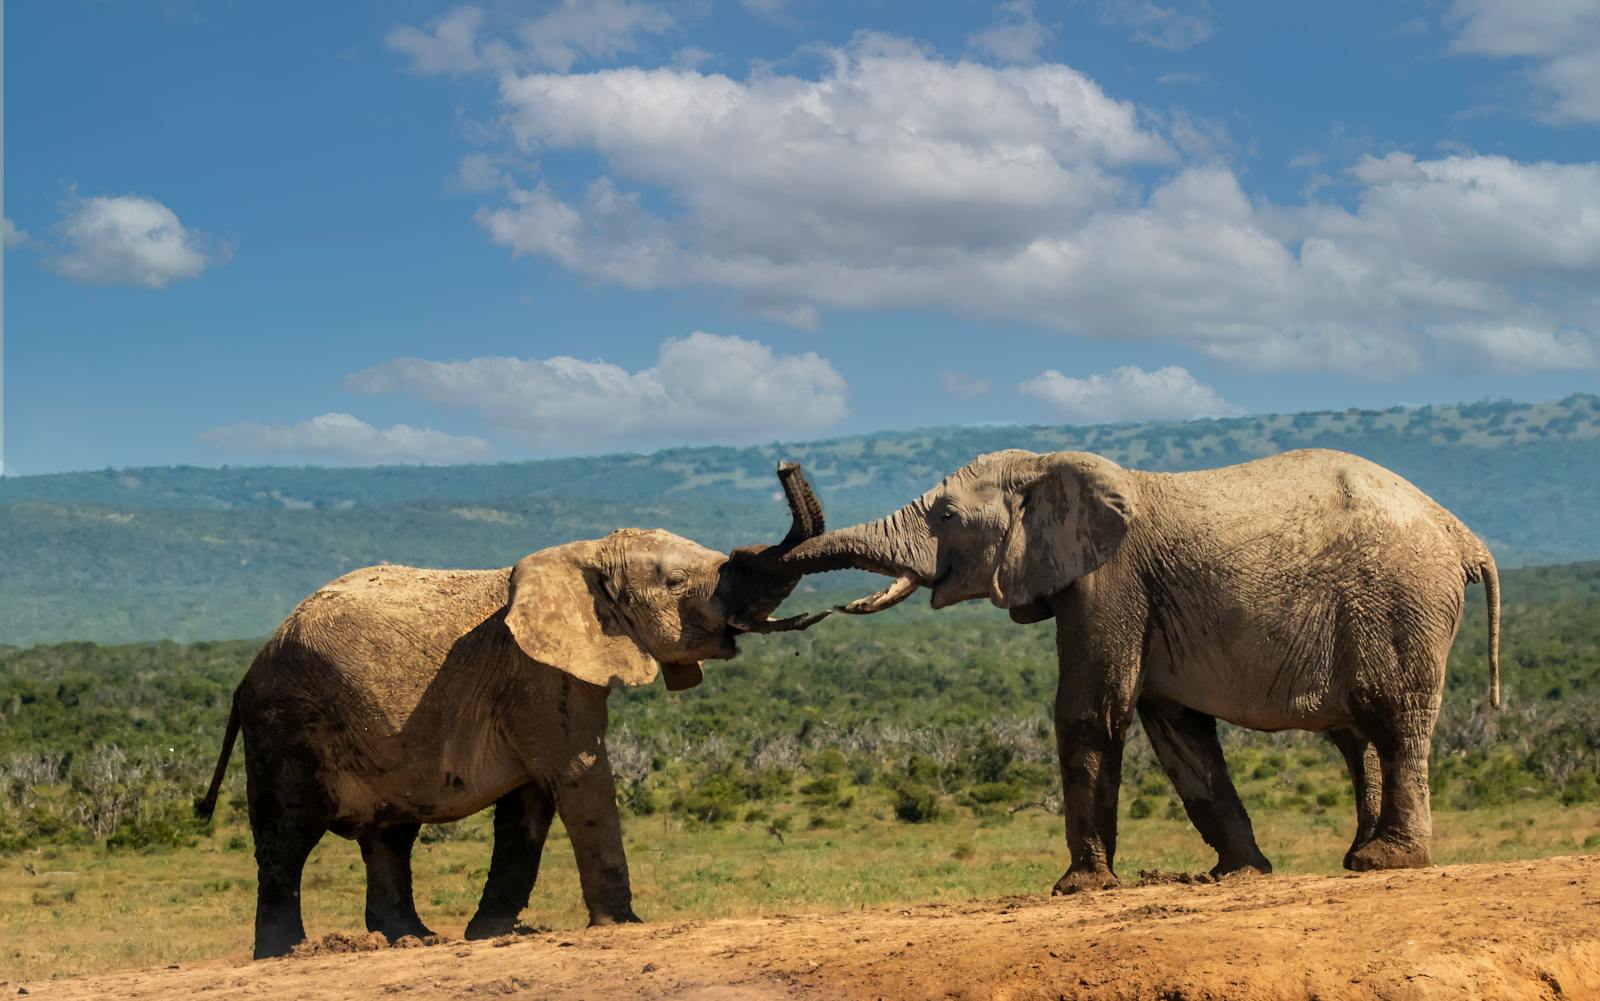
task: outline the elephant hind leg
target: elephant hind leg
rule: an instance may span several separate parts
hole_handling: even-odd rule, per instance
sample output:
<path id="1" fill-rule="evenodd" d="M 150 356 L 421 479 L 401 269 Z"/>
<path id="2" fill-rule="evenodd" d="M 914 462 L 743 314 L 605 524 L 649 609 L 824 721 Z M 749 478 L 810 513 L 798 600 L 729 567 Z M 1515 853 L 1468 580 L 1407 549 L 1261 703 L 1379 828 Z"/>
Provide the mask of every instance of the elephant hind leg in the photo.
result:
<path id="1" fill-rule="evenodd" d="M 1218 861 L 1211 874 L 1218 876 L 1238 872 L 1270 873 L 1273 867 L 1259 849 L 1249 817 L 1233 783 L 1218 740 L 1215 717 L 1170 702 L 1145 700 L 1138 705 L 1139 715 L 1160 763 L 1181 797 L 1188 816 L 1208 845 L 1218 852 Z"/>
<path id="2" fill-rule="evenodd" d="M 1372 839 L 1350 853 L 1350 868 L 1357 871 L 1419 867 L 1431 865 L 1431 810 L 1429 780 L 1429 755 L 1432 733 L 1438 710 L 1437 694 L 1403 693 L 1386 706 L 1372 711 L 1359 721 L 1362 729 L 1371 739 L 1381 765 L 1383 789 L 1378 819 Z"/>
<path id="3" fill-rule="evenodd" d="M 368 930 L 382 933 L 392 942 L 408 935 L 424 937 L 433 934 L 422 922 L 415 909 L 412 883 L 411 852 L 421 824 L 402 823 L 364 830 L 357 837 L 366 869 L 367 883 L 365 919 Z"/>
<path id="4" fill-rule="evenodd" d="M 257 959 L 286 955 L 305 937 L 301 905 L 302 875 L 307 858 L 328 829 L 331 815 L 328 800 L 316 778 L 317 762 L 314 755 L 295 747 L 259 750 L 248 725 L 246 729 L 247 792 L 258 877 L 253 957 Z"/>
<path id="5" fill-rule="evenodd" d="M 493 853 L 489 872 L 478 909 L 467 926 L 465 936 L 468 940 L 494 937 L 511 932 L 521 911 L 527 906 L 538 873 L 543 849 L 555 810 L 554 800 L 548 789 L 537 783 L 530 783 L 503 796 L 495 805 Z"/>
<path id="6" fill-rule="evenodd" d="M 1356 833 L 1342 865 L 1347 869 L 1353 869 L 1355 853 L 1375 837 L 1382 806 L 1383 775 L 1380 760 L 1373 742 L 1346 727 L 1328 731 L 1328 737 L 1341 753 L 1351 778 L 1357 813 Z"/>

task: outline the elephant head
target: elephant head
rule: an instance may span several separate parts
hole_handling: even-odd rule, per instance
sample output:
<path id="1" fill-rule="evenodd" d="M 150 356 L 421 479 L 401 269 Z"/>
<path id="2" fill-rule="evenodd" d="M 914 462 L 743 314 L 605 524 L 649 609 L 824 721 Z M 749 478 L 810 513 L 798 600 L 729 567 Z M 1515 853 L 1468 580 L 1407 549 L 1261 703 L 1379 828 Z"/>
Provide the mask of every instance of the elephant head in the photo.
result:
<path id="1" fill-rule="evenodd" d="M 799 581 L 800 572 L 775 568 L 771 558 L 824 531 L 823 512 L 797 464 L 786 463 L 778 470 L 794 519 L 788 536 L 776 547 L 745 547 L 727 556 L 669 532 L 623 528 L 600 540 L 573 543 L 534 553 L 512 567 L 506 623 L 514 639 L 527 655 L 592 683 L 611 686 L 647 684 L 660 672 L 673 691 L 694 687 L 703 679 L 702 661 L 734 657 L 738 634 L 805 629 L 829 614 L 801 615 L 774 621 L 769 616 Z"/>
<path id="2" fill-rule="evenodd" d="M 1050 597 L 1111 559 L 1121 545 L 1135 512 L 1135 490 L 1130 473 L 1108 460 L 1088 453 L 1063 452 L 1046 454 L 1009 450 L 981 456 L 908 505 L 882 519 L 837 530 L 800 543 L 773 561 L 779 568 L 809 573 L 854 567 L 896 578 L 885 590 L 842 606 L 843 611 L 864 615 L 892 607 L 924 585 L 932 589 L 930 603 L 934 609 L 985 596 L 1021 623 L 1051 617 Z"/>

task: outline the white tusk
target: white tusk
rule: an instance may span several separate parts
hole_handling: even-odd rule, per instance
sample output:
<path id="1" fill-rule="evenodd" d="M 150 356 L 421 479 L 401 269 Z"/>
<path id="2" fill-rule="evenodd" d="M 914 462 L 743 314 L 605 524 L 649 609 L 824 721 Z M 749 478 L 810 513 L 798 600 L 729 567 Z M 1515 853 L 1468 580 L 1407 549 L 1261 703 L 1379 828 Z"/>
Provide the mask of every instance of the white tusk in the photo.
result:
<path id="1" fill-rule="evenodd" d="M 903 601 L 917 590 L 921 585 L 920 579 L 913 575 L 902 575 L 884 589 L 872 595 L 857 599 L 839 607 L 840 611 L 849 614 L 872 614 L 889 608 Z"/>

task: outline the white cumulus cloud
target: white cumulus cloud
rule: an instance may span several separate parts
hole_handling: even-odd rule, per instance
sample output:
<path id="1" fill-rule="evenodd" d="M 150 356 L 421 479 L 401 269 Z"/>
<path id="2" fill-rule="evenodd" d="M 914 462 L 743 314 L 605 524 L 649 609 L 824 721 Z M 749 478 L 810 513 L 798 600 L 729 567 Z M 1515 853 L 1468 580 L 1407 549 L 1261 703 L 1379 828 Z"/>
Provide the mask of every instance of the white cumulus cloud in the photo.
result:
<path id="1" fill-rule="evenodd" d="M 1132 366 L 1123 366 L 1108 373 L 1091 375 L 1086 378 L 1070 377 L 1049 369 L 1018 387 L 1022 394 L 1042 401 L 1058 416 L 1069 421 L 1086 423 L 1146 419 L 1187 419 L 1241 414 L 1244 410 L 1227 402 L 1214 389 L 1199 382 L 1186 369 L 1174 366 L 1148 371 Z"/>
<path id="2" fill-rule="evenodd" d="M 488 442 L 479 437 L 452 435 L 441 431 L 399 424 L 386 428 L 377 428 L 351 415 L 334 412 L 292 425 L 241 423 L 211 429 L 199 435 L 199 440 L 235 453 L 254 456 L 283 456 L 327 459 L 354 464 L 416 463 L 447 464 L 488 458 L 492 450 Z"/>
<path id="3" fill-rule="evenodd" d="M 658 443 L 687 440 L 741 442 L 814 431 L 833 425 L 848 414 L 846 381 L 818 354 L 778 355 L 769 346 L 737 337 L 698 332 L 663 342 L 655 366 L 632 372 L 612 363 L 561 356 L 544 359 L 485 357 L 453 362 L 401 357 L 348 376 L 345 387 L 364 394 L 406 394 L 436 405 L 477 411 L 489 426 L 522 442 L 541 447 L 579 445 L 613 441 Z"/>
<path id="4" fill-rule="evenodd" d="M 539 157 L 566 150 L 594 156 L 599 166 L 572 187 L 551 179 L 498 187 L 475 215 L 490 239 L 516 254 L 544 257 L 587 277 L 639 290 L 692 286 L 725 289 L 750 311 L 804 328 L 822 326 L 828 310 L 933 309 L 1104 339 L 1171 341 L 1246 370 L 1333 370 L 1368 379 L 1402 378 L 1434 365 L 1526 370 L 1590 367 L 1599 331 L 1592 294 L 1600 278 L 1600 163 L 1527 162 L 1468 153 L 1426 159 L 1398 153 L 1345 165 L 1323 162 L 1302 200 L 1281 205 L 1247 193 L 1231 167 L 1234 142 L 1217 123 L 1120 102 L 1079 71 L 1057 63 L 994 66 L 941 57 L 914 41 L 863 33 L 811 75 L 763 70 L 743 79 L 672 68 L 505 74 L 499 88 L 506 145 L 492 152 L 505 167 L 495 178 L 536 177 Z M 1203 6 L 1158 8 L 1203 16 Z"/>
<path id="5" fill-rule="evenodd" d="M 1451 19 L 1458 29 L 1450 48 L 1461 53 L 1527 60 L 1527 79 L 1540 96 L 1539 115 L 1554 122 L 1600 123 L 1600 5 L 1590 0 L 1456 0 L 1451 9 Z"/>
<path id="6" fill-rule="evenodd" d="M 50 262 L 54 269 L 68 279 L 85 284 L 136 285 L 159 289 L 172 282 L 197 277 L 210 265 L 225 262 L 230 253 L 226 247 L 215 247 L 204 234 L 184 227 L 175 213 L 160 202 L 135 195 L 74 197 L 60 226 L 62 249 Z"/>
<path id="7" fill-rule="evenodd" d="M 995 67 L 938 61 L 909 43 L 872 36 L 839 53 L 819 80 L 763 73 L 743 82 L 682 69 L 621 69 L 574 75 L 534 74 L 502 81 L 507 124 L 525 156 L 552 149 L 594 150 L 610 168 L 573 201 L 546 186 L 515 190 L 502 205 L 484 208 L 478 218 L 493 239 L 520 253 L 549 255 L 576 270 L 638 288 L 701 283 L 731 287 L 758 310 L 809 318 L 807 307 L 918 303 L 925 289 L 982 258 L 1002 262 L 1038 238 L 1040 224 L 1068 228 L 1124 196 L 1129 186 L 1111 167 L 1173 160 L 1173 148 L 1140 125 L 1134 106 L 1109 99 L 1091 80 L 1066 66 Z M 682 211 L 658 216 L 627 183 L 664 190 Z"/>

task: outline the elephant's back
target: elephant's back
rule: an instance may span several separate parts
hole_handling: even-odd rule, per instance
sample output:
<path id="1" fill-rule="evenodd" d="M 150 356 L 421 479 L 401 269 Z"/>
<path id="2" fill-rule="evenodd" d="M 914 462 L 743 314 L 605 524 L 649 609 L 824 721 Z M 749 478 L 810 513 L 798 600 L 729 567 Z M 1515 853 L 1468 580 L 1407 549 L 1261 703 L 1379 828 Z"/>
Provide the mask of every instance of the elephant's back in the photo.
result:
<path id="1" fill-rule="evenodd" d="M 309 596 L 288 616 L 274 638 L 340 654 L 352 643 L 368 647 L 373 655 L 383 655 L 390 646 L 431 657 L 437 664 L 461 637 L 505 606 L 509 592 L 509 568 L 486 570 L 441 570 L 382 564 L 357 570 L 331 581 Z"/>
<path id="2" fill-rule="evenodd" d="M 507 602 L 510 570 L 440 570 L 384 565 L 354 571 L 326 584 L 304 600 L 273 634 L 252 672 L 252 687 L 300 693 L 319 693 L 346 710 L 359 707 L 362 714 L 383 719 L 389 728 L 401 729 L 437 682 L 446 663 L 482 663 L 461 646 L 494 641 L 493 623 Z"/>
<path id="3" fill-rule="evenodd" d="M 1354 522 L 1372 528 L 1385 524 L 1404 530 L 1460 524 L 1453 514 L 1400 474 L 1358 455 L 1330 449 L 1296 449 L 1235 465 L 1190 473 L 1174 474 L 1244 507 L 1288 517 L 1315 518 L 1328 527 Z"/>
<path id="4" fill-rule="evenodd" d="M 1168 476 L 1191 534 L 1207 541 L 1214 559 L 1251 562 L 1268 567 L 1279 565 L 1345 568 L 1364 565 L 1375 577 L 1412 577 L 1421 572 L 1457 588 L 1463 580 L 1463 567 L 1475 567 L 1488 557 L 1482 543 L 1458 518 L 1405 478 L 1377 463 L 1349 453 L 1323 449 L 1299 449 L 1232 466 L 1190 473 L 1145 475 Z"/>

